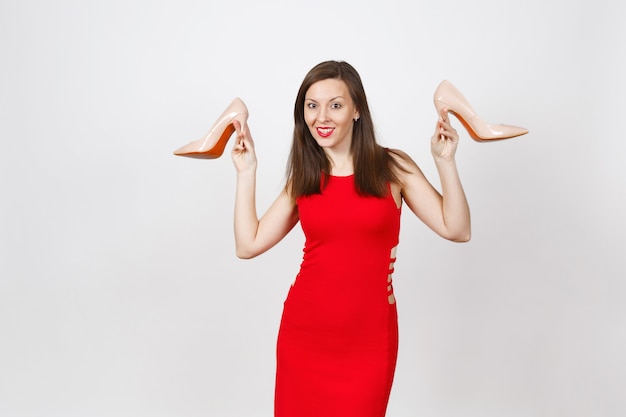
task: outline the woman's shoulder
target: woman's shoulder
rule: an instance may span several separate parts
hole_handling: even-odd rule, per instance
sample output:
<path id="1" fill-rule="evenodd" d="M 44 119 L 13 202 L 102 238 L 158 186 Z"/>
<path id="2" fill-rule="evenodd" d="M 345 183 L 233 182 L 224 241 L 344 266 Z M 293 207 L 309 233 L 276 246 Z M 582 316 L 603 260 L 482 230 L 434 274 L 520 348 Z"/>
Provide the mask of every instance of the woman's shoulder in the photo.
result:
<path id="1" fill-rule="evenodd" d="M 415 161 L 410 156 L 410 155 L 403 151 L 398 149 L 386 149 L 393 162 L 391 167 L 397 182 L 403 189 L 406 184 L 411 183 L 416 180 L 422 180 L 425 178 L 421 170 Z"/>
<path id="2" fill-rule="evenodd" d="M 405 152 L 399 149 L 389 148 L 385 148 L 386 152 L 392 159 L 400 168 L 409 169 L 412 167 L 417 167 L 417 165 L 413 159 Z"/>

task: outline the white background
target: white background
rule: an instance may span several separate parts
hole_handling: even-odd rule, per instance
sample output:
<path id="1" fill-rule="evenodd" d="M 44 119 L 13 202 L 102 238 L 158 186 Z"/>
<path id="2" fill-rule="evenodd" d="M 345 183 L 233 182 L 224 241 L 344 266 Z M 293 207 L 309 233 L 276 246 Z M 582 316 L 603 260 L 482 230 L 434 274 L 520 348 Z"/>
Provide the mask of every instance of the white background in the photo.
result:
<path id="1" fill-rule="evenodd" d="M 436 236 L 405 208 L 394 280 L 400 318 L 400 352 L 388 416 L 510 416 L 622 416 L 626 414 L 626 292 L 623 239 L 626 229 L 624 106 L 625 3 L 616 1 L 383 1 L 138 1 L 3 0 L 0 9 L 0 417 L 111 416 L 272 416 L 276 335 L 284 298 L 300 263 L 303 238 L 299 226 L 275 248 L 255 260 L 243 261 L 235 257 L 232 228 L 235 174 L 229 155 L 210 161 L 174 157 L 173 150 L 204 135 L 232 98 L 238 95 L 247 103 L 258 155 L 258 208 L 261 215 L 281 190 L 291 138 L 293 103 L 299 85 L 309 68 L 326 59 L 346 60 L 356 67 L 363 79 L 381 144 L 409 152 L 437 188 L 438 181 L 428 144 L 437 117 L 431 100 L 435 88 L 444 77 L 459 88 L 486 121 L 521 125 L 531 130 L 527 136 L 495 143 L 474 143 L 454 118 L 462 137 L 457 160 L 472 211 L 473 239 L 467 244 L 453 244 Z"/>

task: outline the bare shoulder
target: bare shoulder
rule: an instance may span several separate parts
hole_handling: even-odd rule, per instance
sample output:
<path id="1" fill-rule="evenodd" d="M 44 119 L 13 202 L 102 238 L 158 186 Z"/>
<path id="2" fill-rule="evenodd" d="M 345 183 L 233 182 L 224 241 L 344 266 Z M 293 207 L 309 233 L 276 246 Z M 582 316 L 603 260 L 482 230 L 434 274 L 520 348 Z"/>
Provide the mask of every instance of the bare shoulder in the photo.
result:
<path id="1" fill-rule="evenodd" d="M 416 164 L 410 156 L 405 152 L 399 149 L 386 148 L 388 153 L 395 161 L 403 166 L 412 166 L 410 165 L 416 166 Z"/>
<path id="2" fill-rule="evenodd" d="M 405 152 L 401 150 L 397 149 L 388 149 L 388 152 L 392 157 L 397 164 L 394 170 L 394 172 L 400 181 L 402 182 L 409 176 L 416 175 L 421 176 L 423 175 L 419 167 L 415 161 Z"/>

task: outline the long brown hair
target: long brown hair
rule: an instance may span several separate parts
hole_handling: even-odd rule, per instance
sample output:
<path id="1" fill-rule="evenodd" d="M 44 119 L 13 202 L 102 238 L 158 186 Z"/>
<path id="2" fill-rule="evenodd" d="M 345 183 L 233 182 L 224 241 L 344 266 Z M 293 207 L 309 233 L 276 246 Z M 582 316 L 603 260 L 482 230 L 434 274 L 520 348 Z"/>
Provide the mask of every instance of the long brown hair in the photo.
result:
<path id="1" fill-rule="evenodd" d="M 320 193 L 323 186 L 322 180 L 330 175 L 331 169 L 330 162 L 323 150 L 317 143 L 311 134 L 304 118 L 304 104 L 306 92 L 314 83 L 327 79 L 336 79 L 344 81 L 348 88 L 351 98 L 359 112 L 360 116 L 354 123 L 350 150 L 353 158 L 356 190 L 360 195 L 382 197 L 389 195 L 388 183 L 398 181 L 394 168 L 403 169 L 386 149 L 377 144 L 372 119 L 361 79 L 357 71 L 345 61 L 325 61 L 312 68 L 305 77 L 298 92 L 294 108 L 294 129 L 292 146 L 287 165 L 287 182 L 286 189 L 293 198 Z"/>

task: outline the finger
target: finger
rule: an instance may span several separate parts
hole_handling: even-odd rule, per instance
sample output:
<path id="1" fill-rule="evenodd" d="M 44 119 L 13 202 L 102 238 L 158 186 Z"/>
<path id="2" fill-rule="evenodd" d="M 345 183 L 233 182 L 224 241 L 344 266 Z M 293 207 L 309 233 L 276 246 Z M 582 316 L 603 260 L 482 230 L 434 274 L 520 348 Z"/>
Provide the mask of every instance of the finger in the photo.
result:
<path id="1" fill-rule="evenodd" d="M 450 131 L 454 131 L 454 129 L 452 125 L 449 120 L 440 119 L 439 122 L 439 126 L 444 130 Z"/>
<path id="2" fill-rule="evenodd" d="M 440 119 L 437 124 L 436 135 L 441 139 L 447 138 L 456 133 L 455 128 L 454 130 L 451 126 Z"/>
<path id="3" fill-rule="evenodd" d="M 247 151 L 254 150 L 254 144 L 251 138 L 249 137 L 243 137 L 238 140 L 239 146 L 240 146 L 242 151 Z"/>
<path id="4" fill-rule="evenodd" d="M 253 140 L 250 133 L 249 128 L 246 121 L 246 123 L 244 123 L 241 129 L 241 135 L 251 143 L 253 143 Z"/>
<path id="5" fill-rule="evenodd" d="M 449 110 L 448 109 L 444 107 L 441 111 L 440 114 L 441 120 L 446 123 L 449 124 L 449 119 L 448 114 Z"/>
<path id="6" fill-rule="evenodd" d="M 442 140 L 446 138 L 450 129 L 450 127 L 442 118 L 441 120 L 440 118 L 438 126 L 439 124 L 438 135 L 440 140 Z"/>
<path id="7" fill-rule="evenodd" d="M 234 153 L 232 154 L 239 154 L 245 151 L 244 145 L 242 140 L 237 140 L 233 146 L 232 152 Z"/>
<path id="8" fill-rule="evenodd" d="M 244 133 L 242 130 L 242 126 L 240 122 L 239 121 L 235 119 L 232 123 L 235 130 L 236 135 L 237 133 L 237 138 L 240 140 Z"/>
<path id="9" fill-rule="evenodd" d="M 451 137 L 456 135 L 456 130 L 448 126 L 445 126 L 445 125 L 440 128 L 439 133 L 442 136 L 447 137 Z"/>
<path id="10" fill-rule="evenodd" d="M 234 144 L 233 149 L 235 149 L 239 151 L 244 151 L 247 146 L 249 146 L 249 145 L 245 143 L 248 141 L 248 137 L 247 139 L 244 135 L 242 135 L 238 132 L 236 137 L 234 141 Z"/>
<path id="11" fill-rule="evenodd" d="M 457 141 L 459 138 L 459 136 L 455 129 L 451 129 L 449 130 L 444 131 L 443 135 L 446 139 L 454 141 Z"/>

